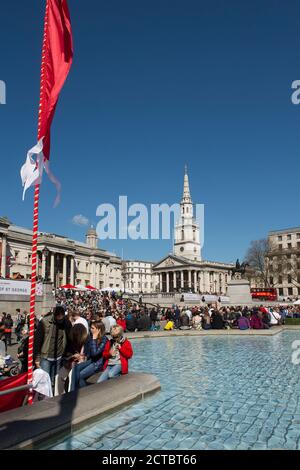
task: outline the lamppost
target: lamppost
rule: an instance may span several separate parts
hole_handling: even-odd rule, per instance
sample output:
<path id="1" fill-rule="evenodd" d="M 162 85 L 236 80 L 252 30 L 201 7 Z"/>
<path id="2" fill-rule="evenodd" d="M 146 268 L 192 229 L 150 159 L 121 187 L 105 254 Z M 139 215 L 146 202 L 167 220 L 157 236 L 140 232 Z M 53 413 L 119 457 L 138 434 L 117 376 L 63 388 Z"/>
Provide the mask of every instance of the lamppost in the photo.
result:
<path id="1" fill-rule="evenodd" d="M 127 278 L 126 271 L 126 263 L 123 263 L 122 266 L 122 270 L 121 275 L 124 286 L 124 295 L 126 292 L 126 282 Z"/>

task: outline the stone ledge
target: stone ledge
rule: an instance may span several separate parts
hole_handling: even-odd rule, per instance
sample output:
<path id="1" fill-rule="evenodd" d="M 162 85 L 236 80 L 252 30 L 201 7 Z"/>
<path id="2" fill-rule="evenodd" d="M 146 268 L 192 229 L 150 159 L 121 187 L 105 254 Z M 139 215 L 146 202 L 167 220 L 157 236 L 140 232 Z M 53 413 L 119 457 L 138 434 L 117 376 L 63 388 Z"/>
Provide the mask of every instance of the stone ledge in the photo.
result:
<path id="1" fill-rule="evenodd" d="M 137 332 L 131 333 L 127 332 L 125 336 L 129 339 L 156 338 L 163 337 L 172 337 L 195 336 L 260 336 L 273 336 L 280 333 L 285 329 L 289 329 L 292 327 L 277 326 L 264 330 L 255 330 L 251 329 L 245 330 L 234 329 L 214 330 L 189 330 L 151 331 Z"/>
<path id="2" fill-rule="evenodd" d="M 100 384 L 91 385 L 83 389 L 36 403 L 32 406 L 23 407 L 0 414 L 0 449 L 9 449 L 35 448 L 37 443 L 51 438 L 60 433 L 71 433 L 76 427 L 96 418 L 98 419 L 119 409 L 135 401 L 142 399 L 147 395 L 161 389 L 158 379 L 153 375 L 141 373 L 131 373 Z"/>

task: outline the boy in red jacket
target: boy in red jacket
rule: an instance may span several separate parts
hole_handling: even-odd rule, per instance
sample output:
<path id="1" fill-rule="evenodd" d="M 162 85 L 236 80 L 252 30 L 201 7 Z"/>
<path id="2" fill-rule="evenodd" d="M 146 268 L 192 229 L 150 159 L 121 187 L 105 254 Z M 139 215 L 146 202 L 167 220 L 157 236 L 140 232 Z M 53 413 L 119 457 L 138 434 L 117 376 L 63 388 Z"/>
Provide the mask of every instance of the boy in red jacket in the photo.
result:
<path id="1" fill-rule="evenodd" d="M 104 371 L 99 378 L 97 382 L 98 383 L 102 382 L 115 377 L 128 373 L 128 360 L 132 357 L 133 353 L 132 347 L 130 342 L 123 336 L 123 328 L 118 325 L 111 327 L 111 335 L 112 339 L 106 343 L 105 348 L 103 352 L 104 364 L 103 369 Z"/>

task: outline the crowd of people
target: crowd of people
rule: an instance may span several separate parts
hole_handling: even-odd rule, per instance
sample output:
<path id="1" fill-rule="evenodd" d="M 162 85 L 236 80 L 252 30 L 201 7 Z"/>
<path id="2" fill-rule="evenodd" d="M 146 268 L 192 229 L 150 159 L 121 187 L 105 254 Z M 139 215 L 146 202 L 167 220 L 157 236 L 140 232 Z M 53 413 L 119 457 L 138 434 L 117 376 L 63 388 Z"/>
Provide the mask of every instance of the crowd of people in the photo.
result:
<path id="1" fill-rule="evenodd" d="M 54 291 L 56 306 L 53 311 L 39 319 L 35 318 L 34 366 L 49 374 L 54 393 L 59 394 L 86 386 L 90 378 L 95 375 L 98 383 L 128 372 L 128 362 L 133 353 L 131 343 L 123 334 L 127 332 L 181 329 L 208 330 L 237 328 L 241 330 L 252 329 L 265 329 L 284 324 L 287 318 L 296 317 L 300 318 L 300 306 L 245 307 L 221 306 L 218 303 L 192 307 L 174 305 L 170 308 L 163 308 L 134 302 L 114 292 L 84 291 L 58 289 Z M 6 352 L 11 343 L 12 334 L 14 330 L 18 343 L 18 351 L 17 356 L 21 365 L 21 372 L 27 372 L 27 364 L 29 333 L 29 314 L 18 309 L 14 315 L 3 313 L 0 322 L 0 338 L 5 344 Z"/>

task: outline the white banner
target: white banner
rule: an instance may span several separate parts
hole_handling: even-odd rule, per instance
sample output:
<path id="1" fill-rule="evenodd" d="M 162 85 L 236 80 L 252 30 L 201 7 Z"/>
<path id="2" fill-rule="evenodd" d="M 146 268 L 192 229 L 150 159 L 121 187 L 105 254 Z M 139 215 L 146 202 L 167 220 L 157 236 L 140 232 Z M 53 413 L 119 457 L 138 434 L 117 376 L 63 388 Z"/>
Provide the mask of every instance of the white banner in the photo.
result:
<path id="1" fill-rule="evenodd" d="M 201 298 L 199 294 L 189 293 L 183 293 L 184 301 L 200 301 Z"/>
<path id="2" fill-rule="evenodd" d="M 5 280 L 1 280 L 0 278 L 0 296 L 11 295 L 30 296 L 31 282 L 32 281 Z M 43 287 L 42 283 L 37 283 L 36 292 L 36 296 L 41 296 L 43 293 Z"/>
<path id="3" fill-rule="evenodd" d="M 201 296 L 201 298 L 202 300 L 204 296 L 205 302 L 225 302 L 223 303 L 229 302 L 230 298 L 226 296 L 208 295 L 205 295 Z"/>

